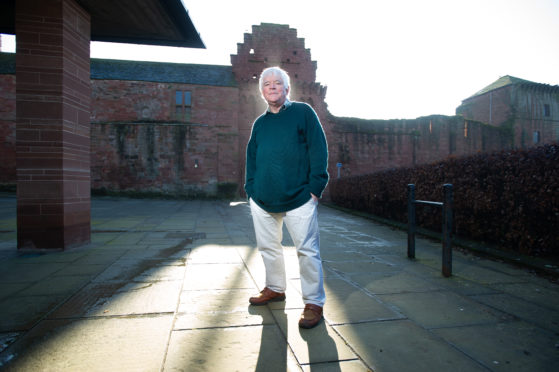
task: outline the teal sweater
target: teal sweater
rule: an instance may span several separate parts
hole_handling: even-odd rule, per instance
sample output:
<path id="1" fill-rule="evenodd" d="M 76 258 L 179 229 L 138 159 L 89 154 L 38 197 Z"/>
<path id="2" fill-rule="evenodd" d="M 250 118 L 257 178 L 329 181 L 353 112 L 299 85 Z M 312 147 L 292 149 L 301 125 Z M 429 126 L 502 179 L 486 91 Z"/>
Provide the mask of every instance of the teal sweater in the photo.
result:
<path id="1" fill-rule="evenodd" d="M 327 170 L 328 156 L 327 144 L 323 129 L 315 112 L 308 104 L 299 102 L 294 102 L 277 114 L 267 112 L 257 118 L 253 125 L 250 139 L 247 146 L 246 161 L 246 178 L 245 189 L 247 196 L 265 210 L 272 213 L 283 212 L 298 208 L 307 202 L 311 197 L 311 193 L 320 198 L 329 178 Z"/>

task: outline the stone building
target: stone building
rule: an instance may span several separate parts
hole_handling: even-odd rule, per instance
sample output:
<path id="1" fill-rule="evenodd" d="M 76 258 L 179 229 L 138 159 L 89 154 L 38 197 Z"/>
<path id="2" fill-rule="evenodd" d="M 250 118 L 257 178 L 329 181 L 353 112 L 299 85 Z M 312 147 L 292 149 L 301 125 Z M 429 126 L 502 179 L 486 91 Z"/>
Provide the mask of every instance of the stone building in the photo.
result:
<path id="1" fill-rule="evenodd" d="M 92 157 L 91 161 L 92 189 L 151 192 L 181 195 L 216 194 L 219 185 L 239 184 L 239 138 L 238 117 L 239 97 L 237 84 L 229 66 L 217 66 L 101 60 L 93 59 L 91 67 L 92 89 L 91 134 Z"/>
<path id="2" fill-rule="evenodd" d="M 329 171 L 332 177 L 362 174 L 395 167 L 407 167 L 437 161 L 448 157 L 529 145 L 529 141 L 513 140 L 509 123 L 511 113 L 525 112 L 517 108 L 532 107 L 517 93 L 507 93 L 512 99 L 505 101 L 501 92 L 510 89 L 546 95 L 551 100 L 535 99 L 541 107 L 543 120 L 548 109 L 551 120 L 515 121 L 515 132 L 525 136 L 535 130 L 540 130 L 539 142 L 556 140 L 558 135 L 548 136 L 549 128 L 557 128 L 558 98 L 552 99 L 558 88 L 534 83 L 499 87 L 492 85 L 485 90 L 465 100 L 457 110 L 457 116 L 437 115 L 408 120 L 368 120 L 336 117 L 330 114 L 325 100 L 327 88 L 316 81 L 317 62 L 312 60 L 310 51 L 295 30 L 286 25 L 262 24 L 253 27 L 237 47 L 237 53 L 231 56 L 231 66 L 222 66 L 91 59 L 91 188 L 97 190 L 161 193 L 175 195 L 213 195 L 233 192 L 241 196 L 244 179 L 245 148 L 254 119 L 266 109 L 258 89 L 258 77 L 263 68 L 278 65 L 287 70 L 292 80 L 291 99 L 310 103 L 315 109 L 323 125 L 329 145 Z M 13 55 L 0 54 L 0 153 L 3 160 L 0 165 L 0 184 L 15 184 L 15 80 Z M 489 120 L 484 100 L 488 95 L 493 97 Z"/>
<path id="3" fill-rule="evenodd" d="M 559 140 L 559 86 L 554 86 L 532 82 L 507 75 L 500 78 L 496 81 L 463 101 L 461 105 L 456 109 L 456 113 L 467 119 L 476 120 L 494 126 L 502 128 L 509 131 L 511 136 L 511 146 L 515 148 L 526 147 L 543 143 L 547 143 Z"/>

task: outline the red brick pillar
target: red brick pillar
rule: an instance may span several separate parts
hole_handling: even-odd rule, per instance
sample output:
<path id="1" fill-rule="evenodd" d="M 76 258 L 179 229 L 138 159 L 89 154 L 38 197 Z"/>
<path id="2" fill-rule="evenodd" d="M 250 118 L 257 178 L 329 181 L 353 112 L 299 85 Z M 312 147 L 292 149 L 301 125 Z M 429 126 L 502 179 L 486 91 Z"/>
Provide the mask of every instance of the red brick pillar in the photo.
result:
<path id="1" fill-rule="evenodd" d="M 16 0 L 16 145 L 18 249 L 64 249 L 90 242 L 90 57 L 90 16 L 73 0 Z"/>

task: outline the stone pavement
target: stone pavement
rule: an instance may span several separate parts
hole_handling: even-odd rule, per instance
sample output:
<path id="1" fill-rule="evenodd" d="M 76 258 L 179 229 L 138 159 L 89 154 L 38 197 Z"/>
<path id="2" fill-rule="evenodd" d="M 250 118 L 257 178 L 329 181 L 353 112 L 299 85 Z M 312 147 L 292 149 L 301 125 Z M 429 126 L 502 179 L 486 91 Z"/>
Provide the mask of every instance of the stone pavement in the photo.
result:
<path id="1" fill-rule="evenodd" d="M 324 322 L 312 330 L 299 330 L 297 322 L 303 306 L 300 298 L 297 259 L 287 233 L 284 240 L 289 282 L 286 302 L 260 307 L 248 307 L 248 297 L 258 292 L 264 282 L 262 261 L 256 249 L 248 207 L 245 202 L 207 201 L 139 200 L 120 198 L 92 198 L 92 243 L 85 247 L 51 254 L 16 252 L 15 195 L 1 195 L 0 200 L 0 370 L 12 371 L 415 371 L 559 371 L 559 286 L 514 266 L 454 251 L 453 276 L 445 279 L 441 274 L 441 244 L 418 237 L 415 260 L 406 259 L 407 233 L 321 205 L 319 214 L 327 296 Z"/>

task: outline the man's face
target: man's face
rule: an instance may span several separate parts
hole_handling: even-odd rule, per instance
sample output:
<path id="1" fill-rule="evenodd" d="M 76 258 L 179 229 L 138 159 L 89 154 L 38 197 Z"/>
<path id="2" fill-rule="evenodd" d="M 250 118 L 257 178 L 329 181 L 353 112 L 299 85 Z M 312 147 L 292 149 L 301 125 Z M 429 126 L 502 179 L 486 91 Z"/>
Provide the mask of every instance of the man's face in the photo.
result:
<path id="1" fill-rule="evenodd" d="M 265 99 L 269 105 L 276 106 L 281 106 L 285 101 L 287 96 L 288 90 L 284 85 L 281 79 L 281 77 L 273 74 L 267 76 L 263 79 L 263 83 L 262 92 Z"/>

